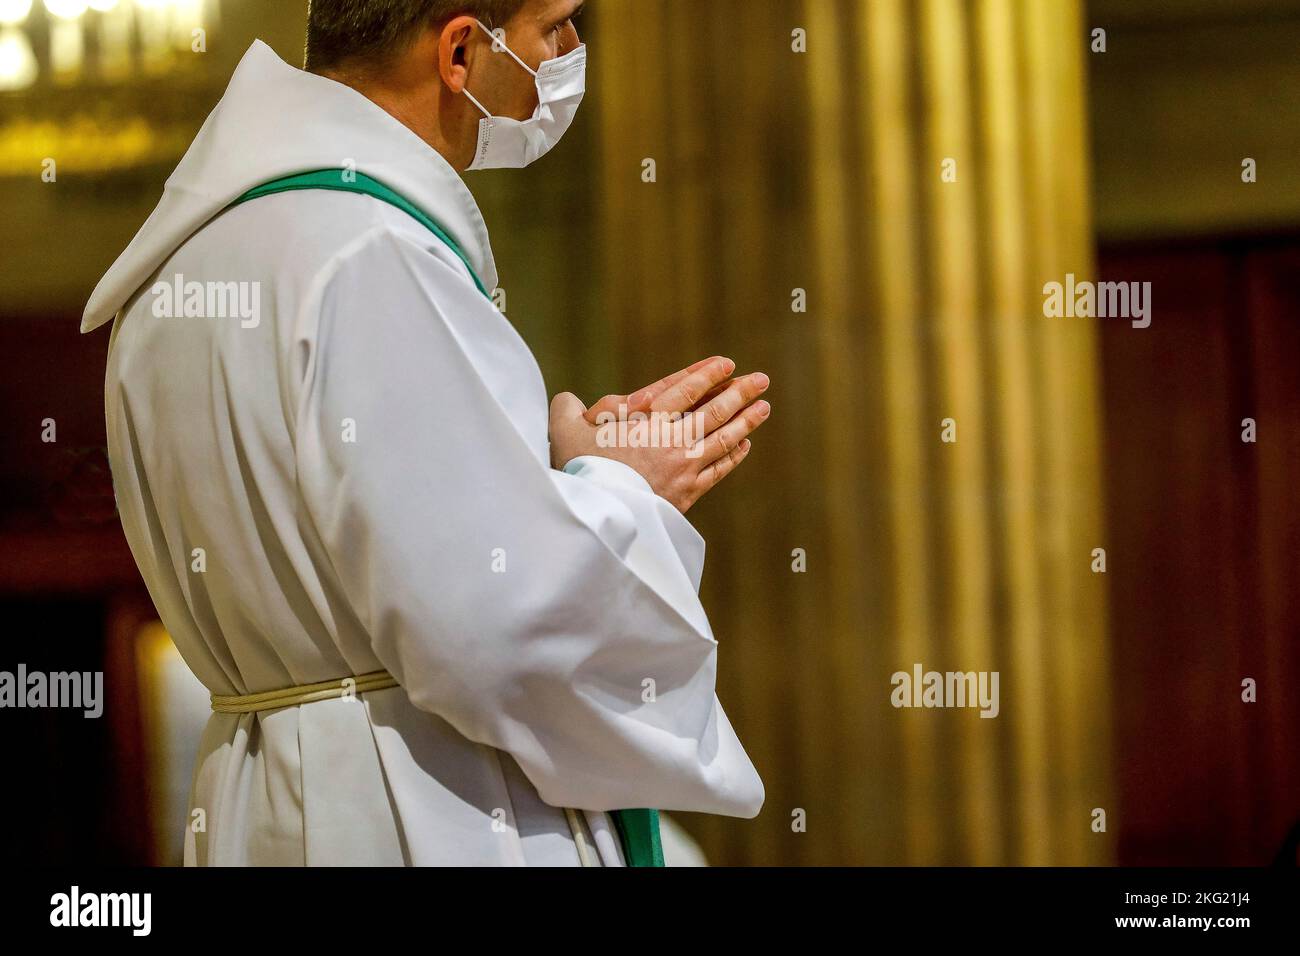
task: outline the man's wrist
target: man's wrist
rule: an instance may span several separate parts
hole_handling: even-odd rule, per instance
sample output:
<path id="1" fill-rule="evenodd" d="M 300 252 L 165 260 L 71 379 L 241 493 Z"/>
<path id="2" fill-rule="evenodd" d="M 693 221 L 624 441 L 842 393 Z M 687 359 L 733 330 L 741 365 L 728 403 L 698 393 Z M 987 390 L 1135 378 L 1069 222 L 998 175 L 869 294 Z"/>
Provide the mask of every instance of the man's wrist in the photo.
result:
<path id="1" fill-rule="evenodd" d="M 608 487 L 627 488 L 655 492 L 645 477 L 629 465 L 615 459 L 593 454 L 575 456 L 560 469 L 568 474 L 583 478 Z"/>

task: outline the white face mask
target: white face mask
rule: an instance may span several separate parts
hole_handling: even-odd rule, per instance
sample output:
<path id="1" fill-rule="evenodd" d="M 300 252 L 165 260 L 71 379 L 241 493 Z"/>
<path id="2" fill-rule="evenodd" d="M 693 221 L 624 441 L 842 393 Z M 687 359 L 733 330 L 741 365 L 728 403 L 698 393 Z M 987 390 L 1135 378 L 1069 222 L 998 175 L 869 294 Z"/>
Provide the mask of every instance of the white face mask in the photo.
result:
<path id="1" fill-rule="evenodd" d="M 468 169 L 521 168 L 535 161 L 556 145 L 570 125 L 585 92 L 586 48 L 583 44 L 563 56 L 543 61 L 535 72 L 501 41 L 500 46 L 522 67 L 534 76 L 538 95 L 538 105 L 529 119 L 523 121 L 491 115 L 466 88 L 464 93 L 485 116 L 480 122 L 476 156 Z M 481 22 L 477 23 L 497 44 L 499 39 Z"/>

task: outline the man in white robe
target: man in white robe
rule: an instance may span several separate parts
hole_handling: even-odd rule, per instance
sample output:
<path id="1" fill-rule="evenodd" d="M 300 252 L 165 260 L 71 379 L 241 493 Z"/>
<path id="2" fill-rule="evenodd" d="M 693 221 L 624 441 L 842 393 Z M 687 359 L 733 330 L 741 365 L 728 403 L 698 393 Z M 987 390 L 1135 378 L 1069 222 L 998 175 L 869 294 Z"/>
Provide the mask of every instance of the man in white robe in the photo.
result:
<path id="1" fill-rule="evenodd" d="M 498 280 L 483 220 L 458 174 L 482 154 L 483 115 L 462 93 L 517 121 L 537 114 L 540 87 L 475 24 L 485 18 L 531 71 L 577 48 L 573 0 L 314 0 L 310 29 L 335 69 L 297 70 L 255 41 L 166 187 L 159 205 L 92 294 L 81 330 L 113 322 L 106 376 L 106 421 L 117 503 L 127 537 L 161 617 L 190 667 L 214 695 L 231 698 L 385 671 L 398 686 L 210 718 L 194 773 L 184 861 L 190 865 L 626 864 L 610 811 L 644 807 L 754 817 L 765 790 L 714 693 L 718 645 L 697 595 L 705 545 L 682 512 L 745 456 L 748 432 L 766 416 L 763 376 L 730 377 L 733 363 L 709 359 L 633 397 L 633 407 L 695 411 L 711 432 L 695 458 L 678 448 L 601 447 L 593 413 L 620 403 L 616 396 L 588 409 L 566 392 L 551 404 L 530 349 L 476 284 L 492 290 Z M 341 169 L 383 184 L 442 229 L 446 242 L 402 206 L 350 191 L 293 188 L 233 204 L 258 185 L 308 171 Z M 342 23 L 416 8 L 478 15 L 378 21 L 397 42 L 348 57 Z"/>

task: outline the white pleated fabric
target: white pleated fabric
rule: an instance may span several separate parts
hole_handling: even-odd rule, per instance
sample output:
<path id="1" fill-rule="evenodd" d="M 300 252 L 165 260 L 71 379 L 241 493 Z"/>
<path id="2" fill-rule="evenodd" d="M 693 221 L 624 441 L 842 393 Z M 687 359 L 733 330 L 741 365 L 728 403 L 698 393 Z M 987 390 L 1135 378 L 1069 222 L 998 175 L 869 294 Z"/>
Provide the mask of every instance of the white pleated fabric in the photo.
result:
<path id="1" fill-rule="evenodd" d="M 577 847 L 561 807 L 576 807 L 603 864 L 624 864 L 609 809 L 647 807 L 753 817 L 763 804 L 764 788 L 714 693 L 718 646 L 697 595 L 705 545 L 695 529 L 632 469 L 606 458 L 580 457 L 561 472 L 549 467 L 546 386 L 526 342 L 474 287 L 462 262 L 412 217 L 367 195 L 314 191 L 280 193 L 221 211 L 247 189 L 281 175 L 350 165 L 403 193 L 451 232 L 488 288 L 497 282 L 486 230 L 469 190 L 442 157 L 381 109 L 347 87 L 291 68 L 257 42 L 172 177 L 158 208 L 96 289 L 85 311 L 83 331 L 114 321 L 106 377 L 106 418 L 118 506 L 128 540 L 165 625 L 196 676 L 215 694 L 245 694 L 387 669 L 401 687 L 254 714 L 212 715 L 194 772 L 187 865 L 578 865 Z M 260 295 L 257 323 L 239 317 L 158 315 L 155 283 L 246 283 Z"/>

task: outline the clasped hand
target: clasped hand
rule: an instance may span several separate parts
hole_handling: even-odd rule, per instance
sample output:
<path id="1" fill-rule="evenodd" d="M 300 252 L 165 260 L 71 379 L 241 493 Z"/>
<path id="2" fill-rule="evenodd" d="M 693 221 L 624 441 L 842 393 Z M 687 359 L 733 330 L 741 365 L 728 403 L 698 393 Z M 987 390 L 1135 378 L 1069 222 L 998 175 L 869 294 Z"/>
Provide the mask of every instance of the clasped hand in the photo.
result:
<path id="1" fill-rule="evenodd" d="M 704 359 L 629 395 L 607 395 L 588 408 L 573 393 L 557 394 L 550 407 L 551 464 L 558 469 L 579 455 L 597 455 L 621 461 L 642 475 L 656 493 L 685 513 L 697 500 L 730 473 L 747 455 L 752 444 L 747 436 L 770 415 L 770 403 L 758 398 L 769 386 L 768 376 L 758 372 L 731 378 L 736 363 L 722 356 Z"/>

